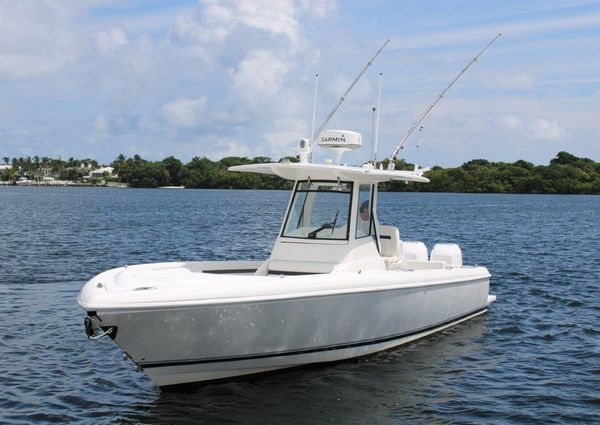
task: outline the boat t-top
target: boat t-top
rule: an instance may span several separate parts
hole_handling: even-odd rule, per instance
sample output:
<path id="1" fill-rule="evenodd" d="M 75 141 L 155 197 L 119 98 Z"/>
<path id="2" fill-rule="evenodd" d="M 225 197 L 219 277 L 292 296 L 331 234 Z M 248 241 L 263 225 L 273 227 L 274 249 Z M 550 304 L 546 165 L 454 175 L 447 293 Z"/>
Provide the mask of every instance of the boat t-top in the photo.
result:
<path id="1" fill-rule="evenodd" d="M 402 240 L 398 228 L 380 222 L 377 215 L 378 183 L 395 181 L 426 183 L 425 169 L 395 170 L 392 159 L 386 169 L 372 160 L 358 167 L 342 164 L 342 154 L 362 146 L 361 134 L 351 131 L 318 129 L 318 145 L 335 152 L 335 159 L 320 163 L 312 162 L 312 139 L 301 139 L 298 146 L 299 161 L 232 166 L 229 171 L 268 174 L 294 182 L 289 204 L 269 258 L 259 261 L 185 261 L 125 266 L 106 271 L 88 281 L 79 294 L 78 303 L 86 311 L 85 332 L 91 340 L 107 336 L 123 349 L 125 355 L 159 387 L 234 377 L 317 363 L 339 361 L 390 349 L 437 332 L 484 313 L 495 297 L 489 295 L 490 274 L 486 268 L 463 265 L 461 248 L 455 244 L 435 244 L 430 253 L 424 243 Z"/>

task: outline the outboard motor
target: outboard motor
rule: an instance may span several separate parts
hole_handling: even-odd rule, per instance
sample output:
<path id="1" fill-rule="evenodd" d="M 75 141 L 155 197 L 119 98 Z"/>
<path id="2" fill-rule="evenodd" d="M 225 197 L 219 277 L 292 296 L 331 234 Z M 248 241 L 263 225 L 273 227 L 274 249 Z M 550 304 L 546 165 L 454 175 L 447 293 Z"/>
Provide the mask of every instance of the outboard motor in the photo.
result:
<path id="1" fill-rule="evenodd" d="M 445 262 L 448 266 L 459 267 L 463 265 L 462 257 L 462 253 L 460 247 L 456 244 L 444 244 L 440 243 L 435 245 L 431 252 L 430 261 L 441 261 Z"/>

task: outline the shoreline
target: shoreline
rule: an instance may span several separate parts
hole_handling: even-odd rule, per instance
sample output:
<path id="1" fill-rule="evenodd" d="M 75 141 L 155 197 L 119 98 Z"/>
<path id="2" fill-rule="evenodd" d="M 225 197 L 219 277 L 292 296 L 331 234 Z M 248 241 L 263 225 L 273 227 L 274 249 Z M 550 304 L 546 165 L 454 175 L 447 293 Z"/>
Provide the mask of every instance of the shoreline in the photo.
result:
<path id="1" fill-rule="evenodd" d="M 80 188 L 84 187 L 89 188 L 120 189 L 169 190 L 237 190 L 250 191 L 254 190 L 263 191 L 289 191 L 285 189 L 247 188 L 230 188 L 226 187 L 218 188 L 187 188 L 183 186 L 169 186 L 150 188 L 146 188 L 130 187 L 125 184 L 109 185 L 79 184 L 55 185 L 41 184 L 29 184 L 23 185 L 3 184 L 6 182 L 0 182 L 0 187 L 25 187 L 48 188 Z M 539 193 L 523 193 L 501 192 L 471 192 L 427 191 L 400 191 L 380 190 L 379 193 L 402 193 L 425 194 L 456 194 L 479 195 L 544 195 L 579 196 L 598 196 L 600 194 L 560 193 L 551 193 L 547 192 Z"/>

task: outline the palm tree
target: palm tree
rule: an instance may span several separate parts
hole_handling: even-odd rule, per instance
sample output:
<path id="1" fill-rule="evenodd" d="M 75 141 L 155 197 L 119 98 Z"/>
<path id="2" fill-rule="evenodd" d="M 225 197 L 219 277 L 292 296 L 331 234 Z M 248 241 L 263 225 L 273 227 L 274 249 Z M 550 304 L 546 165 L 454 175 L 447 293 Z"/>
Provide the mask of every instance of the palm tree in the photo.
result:
<path id="1" fill-rule="evenodd" d="M 16 180 L 17 175 L 17 171 L 15 168 L 11 168 L 11 169 L 4 170 L 3 176 L 4 180 L 8 181 L 12 181 Z"/>
<path id="2" fill-rule="evenodd" d="M 119 154 L 119 155 L 111 165 L 114 169 L 114 171 L 117 175 L 119 178 L 119 182 L 122 183 L 122 180 L 125 173 L 125 167 L 126 159 L 125 155 L 121 154 Z"/>

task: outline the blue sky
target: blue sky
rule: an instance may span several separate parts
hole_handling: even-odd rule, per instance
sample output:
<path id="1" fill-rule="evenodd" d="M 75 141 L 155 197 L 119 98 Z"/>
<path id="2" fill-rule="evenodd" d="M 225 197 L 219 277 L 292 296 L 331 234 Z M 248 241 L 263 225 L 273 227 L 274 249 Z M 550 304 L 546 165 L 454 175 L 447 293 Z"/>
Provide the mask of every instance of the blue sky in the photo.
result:
<path id="1" fill-rule="evenodd" d="M 424 165 L 456 166 L 475 157 L 504 162 L 522 159 L 545 164 L 561 149 L 600 161 L 600 1 L 379 1 L 289 0 L 207 1 L 18 1 L 0 0 L 0 156 L 92 157 L 107 164 L 120 153 L 156 160 L 172 155 L 186 161 L 197 155 L 215 159 L 228 155 L 279 157 L 294 153 L 297 140 L 310 134 L 315 72 L 320 74 L 317 121 L 323 118 L 372 54 L 390 37 L 390 43 L 356 87 L 328 127 L 361 131 L 367 148 L 346 158 L 359 163 L 370 152 L 372 108 L 376 102 L 378 73 L 383 73 L 379 158 L 388 156 L 416 117 L 475 54 L 500 31 L 504 36 L 474 65 L 424 123 L 423 128 L 401 153 L 406 160 Z M 327 153 L 316 151 L 317 161 L 327 158 Z"/>

